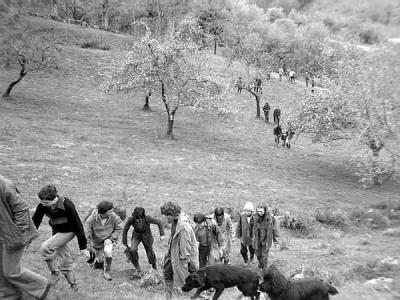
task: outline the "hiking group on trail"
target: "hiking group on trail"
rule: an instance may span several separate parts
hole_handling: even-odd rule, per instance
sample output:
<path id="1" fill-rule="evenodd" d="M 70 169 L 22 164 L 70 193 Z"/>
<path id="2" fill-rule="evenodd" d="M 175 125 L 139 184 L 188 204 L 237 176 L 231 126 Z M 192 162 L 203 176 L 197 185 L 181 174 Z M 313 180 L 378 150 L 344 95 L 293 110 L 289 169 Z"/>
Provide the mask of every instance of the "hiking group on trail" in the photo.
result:
<path id="1" fill-rule="evenodd" d="M 37 299 L 54 299 L 56 285 L 63 275 L 73 291 L 78 291 L 79 284 L 72 267 L 74 260 L 69 247 L 70 242 L 76 237 L 81 255 L 89 257 L 87 262 L 89 267 L 102 270 L 102 275 L 107 282 L 112 280 L 112 261 L 119 238 L 122 232 L 122 243 L 125 247 L 125 253 L 134 267 L 134 272 L 139 273 L 143 271 L 139 263 L 138 246 L 142 243 L 146 251 L 148 261 L 154 271 L 158 269 L 156 255 L 153 248 L 154 241 L 150 224 L 157 225 L 162 244 L 165 238 L 165 229 L 161 220 L 147 215 L 144 207 L 137 206 L 123 226 L 127 208 L 115 207 L 111 201 L 101 201 L 96 208 L 91 208 L 82 222 L 73 202 L 68 198 L 59 194 L 55 185 L 46 185 L 38 193 L 39 202 L 32 217 L 28 206 L 23 200 L 20 192 L 13 182 L 0 175 L 0 299 L 20 299 L 23 292 Z M 222 207 L 217 207 L 212 214 L 195 213 L 191 219 L 177 203 L 169 201 L 160 207 L 161 215 L 165 216 L 170 228 L 170 235 L 166 244 L 167 248 L 162 264 L 166 296 L 168 300 L 175 294 L 184 294 L 181 289 L 188 275 L 203 267 L 218 264 L 231 264 L 231 256 L 235 235 L 240 241 L 240 251 L 246 268 L 256 255 L 259 268 L 263 270 L 267 268 L 269 249 L 273 243 L 278 243 L 277 239 L 278 235 L 275 218 L 269 211 L 267 205 L 260 203 L 255 210 L 251 202 L 246 203 L 240 216 L 235 234 L 231 217 Z M 40 225 L 44 216 L 48 217 L 52 235 L 40 247 L 40 254 L 49 270 L 49 279 L 20 266 L 20 261 L 26 247 L 39 236 L 37 229 Z M 128 231 L 133 228 L 129 246 L 128 239 Z"/>

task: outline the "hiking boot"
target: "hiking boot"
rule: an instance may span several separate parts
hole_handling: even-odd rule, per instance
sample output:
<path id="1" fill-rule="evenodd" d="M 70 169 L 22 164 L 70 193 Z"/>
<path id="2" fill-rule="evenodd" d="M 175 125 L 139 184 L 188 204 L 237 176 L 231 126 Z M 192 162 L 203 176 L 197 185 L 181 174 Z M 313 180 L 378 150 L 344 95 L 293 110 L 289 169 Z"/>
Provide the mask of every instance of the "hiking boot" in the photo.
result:
<path id="1" fill-rule="evenodd" d="M 95 261 L 93 267 L 95 269 L 104 269 L 104 261 L 101 262 Z"/>
<path id="2" fill-rule="evenodd" d="M 112 279 L 112 277 L 110 273 L 111 268 L 112 258 L 107 257 L 106 259 L 106 263 L 104 267 L 103 274 L 103 276 L 106 280 L 111 281 Z"/>
<path id="3" fill-rule="evenodd" d="M 59 281 L 61 277 L 60 276 L 60 272 L 58 271 L 52 271 L 51 274 L 50 282 L 53 286 L 54 285 Z"/>
<path id="4" fill-rule="evenodd" d="M 243 268 L 244 266 L 245 268 L 249 266 L 249 262 L 247 261 L 246 260 L 243 264 Z"/>

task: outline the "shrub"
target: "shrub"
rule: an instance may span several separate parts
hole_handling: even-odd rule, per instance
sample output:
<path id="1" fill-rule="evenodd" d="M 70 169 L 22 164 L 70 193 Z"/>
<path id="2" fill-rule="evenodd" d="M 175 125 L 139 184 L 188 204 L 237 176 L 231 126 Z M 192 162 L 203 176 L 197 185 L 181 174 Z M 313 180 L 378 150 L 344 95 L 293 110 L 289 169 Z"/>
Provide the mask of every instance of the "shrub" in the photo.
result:
<path id="1" fill-rule="evenodd" d="M 328 209 L 324 210 L 318 209 L 317 208 L 315 217 L 317 221 L 334 227 L 343 229 L 343 228 L 347 227 L 345 212 L 339 209 L 337 210 L 330 210 Z"/>
<path id="2" fill-rule="evenodd" d="M 365 225 L 370 228 L 375 229 L 384 229 L 388 227 L 390 223 L 388 217 L 384 216 L 382 212 L 372 209 L 367 210 L 362 208 L 361 208 L 353 210 L 350 214 L 350 219 L 353 223 L 357 223 Z"/>
<path id="3" fill-rule="evenodd" d="M 293 217 L 288 214 L 286 214 L 282 219 L 280 222 L 280 227 L 283 228 L 290 230 L 290 231 L 304 235 L 308 235 L 312 232 L 311 228 L 306 220 L 302 218 L 298 217 Z"/>
<path id="4" fill-rule="evenodd" d="M 108 45 L 102 44 L 102 42 L 98 40 L 92 39 L 94 40 L 91 40 L 85 41 L 80 44 L 80 47 L 83 48 L 87 49 L 88 48 L 94 49 L 105 50 L 105 51 L 110 50 L 111 47 Z"/>

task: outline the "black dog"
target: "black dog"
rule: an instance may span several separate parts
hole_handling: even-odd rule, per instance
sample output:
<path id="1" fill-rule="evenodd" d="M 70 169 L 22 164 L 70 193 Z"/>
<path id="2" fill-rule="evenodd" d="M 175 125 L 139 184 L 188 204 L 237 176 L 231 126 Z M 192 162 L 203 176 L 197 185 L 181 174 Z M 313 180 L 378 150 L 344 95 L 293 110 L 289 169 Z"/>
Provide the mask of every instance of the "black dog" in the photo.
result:
<path id="1" fill-rule="evenodd" d="M 337 289 L 331 285 L 320 280 L 312 279 L 307 279 L 294 281 L 288 280 L 278 271 L 276 267 L 272 265 L 268 269 L 264 275 L 264 280 L 260 285 L 260 291 L 267 293 L 271 300 L 329 300 L 329 295 L 333 295 L 338 294 Z"/>
<path id="2" fill-rule="evenodd" d="M 196 272 L 189 275 L 186 279 L 184 286 L 182 287 L 182 291 L 187 292 L 195 288 L 198 288 L 195 294 L 192 298 L 197 298 L 201 292 L 214 287 L 215 291 L 212 299 L 215 300 L 219 298 L 225 288 L 233 287 L 235 286 L 241 291 L 244 296 L 250 296 L 254 299 L 259 299 L 260 294 L 258 291 L 259 279 L 256 273 L 247 269 L 237 266 L 218 264 L 208 266 L 200 269 Z"/>

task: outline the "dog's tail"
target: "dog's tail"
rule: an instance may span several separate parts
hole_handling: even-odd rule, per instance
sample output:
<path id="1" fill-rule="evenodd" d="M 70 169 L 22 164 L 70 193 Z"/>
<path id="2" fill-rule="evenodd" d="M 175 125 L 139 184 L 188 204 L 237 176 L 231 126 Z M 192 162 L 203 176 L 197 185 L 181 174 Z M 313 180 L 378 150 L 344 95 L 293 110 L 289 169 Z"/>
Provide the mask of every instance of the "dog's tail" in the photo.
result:
<path id="1" fill-rule="evenodd" d="M 330 284 L 326 284 L 328 291 L 327 290 L 328 294 L 335 295 L 339 293 L 337 289 L 333 286 Z"/>

